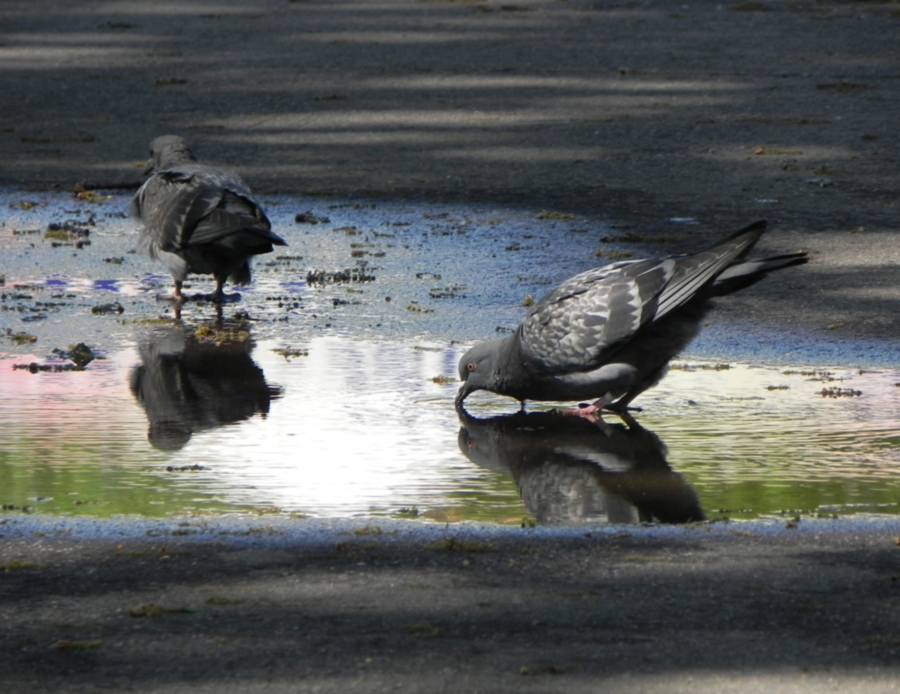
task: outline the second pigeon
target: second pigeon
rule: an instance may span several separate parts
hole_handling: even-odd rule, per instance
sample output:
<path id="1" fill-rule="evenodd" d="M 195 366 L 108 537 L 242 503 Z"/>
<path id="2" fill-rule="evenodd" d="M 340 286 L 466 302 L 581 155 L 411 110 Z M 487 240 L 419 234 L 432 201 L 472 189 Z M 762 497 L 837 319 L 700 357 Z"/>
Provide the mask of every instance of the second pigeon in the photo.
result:
<path id="1" fill-rule="evenodd" d="M 152 140 L 150 148 L 150 159 L 145 173 L 151 174 L 131 201 L 130 211 L 144 226 L 139 241 L 139 250 L 166 266 L 175 281 L 172 296 L 159 297 L 181 302 L 186 299 L 181 289 L 188 274 L 212 274 L 216 282 L 214 293 L 206 298 L 219 302 L 230 300 L 223 290 L 226 280 L 245 287 L 251 280 L 250 260 L 252 256 L 272 252 L 275 245 L 287 245 L 283 239 L 272 231 L 270 222 L 245 183 L 237 174 L 198 163 L 187 142 L 182 137 L 167 135 Z"/>

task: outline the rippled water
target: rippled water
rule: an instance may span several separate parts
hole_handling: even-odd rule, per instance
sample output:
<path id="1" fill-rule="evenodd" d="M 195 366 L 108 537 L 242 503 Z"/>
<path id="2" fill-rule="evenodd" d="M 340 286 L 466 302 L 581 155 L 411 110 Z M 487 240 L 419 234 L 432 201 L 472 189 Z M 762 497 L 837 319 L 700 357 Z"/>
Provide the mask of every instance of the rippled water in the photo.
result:
<path id="1" fill-rule="evenodd" d="M 170 281 L 148 261 L 133 254 L 133 225 L 120 216 L 126 200 L 119 196 L 92 207 L 57 196 L 32 196 L 35 207 L 13 207 L 23 196 L 8 192 L 0 241 L 4 256 L 0 342 L 0 504 L 15 512 L 108 515 L 250 511 L 327 515 L 393 515 L 444 520 L 557 523 L 752 517 L 780 513 L 900 513 L 900 374 L 883 366 L 869 369 L 735 363 L 717 370 L 711 360 L 686 359 L 657 387 L 635 402 L 646 409 L 629 426 L 612 416 L 603 427 L 547 414 L 518 415 L 515 402 L 479 393 L 466 401 L 471 418 L 462 423 L 453 408 L 457 360 L 470 342 L 517 323 L 523 297 L 598 262 L 593 254 L 609 229 L 589 220 L 500 209 L 278 200 L 268 201 L 277 229 L 291 244 L 287 252 L 258 260 L 256 284 L 216 322 L 214 307 L 188 304 L 180 322 L 152 297 Z M 43 235 L 48 222 L 61 217 L 84 222 L 93 214 L 89 246 L 53 245 Z M 31 371 L 15 365 L 68 363 L 50 352 L 82 341 L 99 356 L 82 371 Z M 369 281 L 309 284 L 306 272 L 354 268 L 375 278 Z M 727 353 L 728 325 L 711 327 L 693 354 Z M 293 215 L 311 208 L 326 223 L 296 225 Z M 31 334 L 37 341 L 13 342 L 15 332 Z M 123 312 L 95 311 L 115 301 Z M 803 345 L 791 344 L 792 355 L 804 356 Z M 837 387 L 842 397 L 821 395 Z"/>

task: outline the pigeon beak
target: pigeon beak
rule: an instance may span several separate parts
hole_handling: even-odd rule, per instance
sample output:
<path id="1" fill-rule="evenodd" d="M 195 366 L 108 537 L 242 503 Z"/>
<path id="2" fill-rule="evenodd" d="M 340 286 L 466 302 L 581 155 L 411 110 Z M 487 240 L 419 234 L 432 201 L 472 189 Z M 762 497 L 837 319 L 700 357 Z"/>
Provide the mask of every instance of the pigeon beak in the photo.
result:
<path id="1" fill-rule="evenodd" d="M 151 157 L 147 162 L 144 170 L 143 171 L 143 176 L 148 176 L 154 172 L 154 161 Z"/>
<path id="2" fill-rule="evenodd" d="M 457 410 L 462 410 L 463 406 L 463 402 L 470 393 L 478 389 L 477 387 L 473 387 L 468 380 L 460 387 L 455 399 L 455 406 Z"/>

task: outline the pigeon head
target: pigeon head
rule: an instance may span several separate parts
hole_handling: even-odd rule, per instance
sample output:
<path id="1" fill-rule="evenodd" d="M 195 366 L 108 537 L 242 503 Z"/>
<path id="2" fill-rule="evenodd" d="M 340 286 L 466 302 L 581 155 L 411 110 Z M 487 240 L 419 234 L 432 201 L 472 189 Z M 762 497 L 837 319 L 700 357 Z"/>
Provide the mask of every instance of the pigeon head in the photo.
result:
<path id="1" fill-rule="evenodd" d="M 505 340 L 501 339 L 477 344 L 466 352 L 461 359 L 458 367 L 460 378 L 463 382 L 456 398 L 456 405 L 461 406 L 466 397 L 473 392 L 479 390 L 489 390 L 493 392 L 502 392 L 500 381 L 499 367 L 503 364 L 504 346 Z"/>
<path id="2" fill-rule="evenodd" d="M 173 166 L 187 162 L 196 162 L 195 156 L 187 143 L 183 138 L 173 135 L 165 135 L 155 138 L 150 145 L 150 158 L 144 171 L 145 175 L 165 170 Z"/>

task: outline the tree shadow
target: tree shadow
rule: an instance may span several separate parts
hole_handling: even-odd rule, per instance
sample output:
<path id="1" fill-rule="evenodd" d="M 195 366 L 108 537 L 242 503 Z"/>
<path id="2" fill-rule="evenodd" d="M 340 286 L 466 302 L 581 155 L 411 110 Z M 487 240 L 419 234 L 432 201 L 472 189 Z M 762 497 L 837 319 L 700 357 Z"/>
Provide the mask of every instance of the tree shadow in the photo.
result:
<path id="1" fill-rule="evenodd" d="M 896 645 L 897 614 L 890 574 L 896 570 L 889 538 L 882 533 L 859 544 L 841 535 L 741 533 L 712 535 L 696 530 L 678 535 L 647 532 L 546 537 L 492 538 L 448 528 L 444 533 L 416 532 L 352 535 L 333 542 L 334 532 L 314 538 L 283 537 L 271 526 L 252 524 L 253 542 L 189 521 L 176 532 L 150 539 L 17 541 L 15 565 L 6 559 L 0 607 L 6 625 L 0 637 L 4 681 L 67 691 L 86 686 L 129 686 L 140 691 L 183 684 L 229 683 L 251 689 L 283 682 L 337 689 L 353 681 L 364 690 L 405 683 L 417 689 L 451 679 L 450 692 L 493 682 L 532 686 L 522 675 L 555 675 L 552 684 L 579 687 L 616 677 L 757 677 L 770 672 L 785 677 L 858 677 L 862 667 L 873 677 L 888 671 Z"/>
<path id="2" fill-rule="evenodd" d="M 268 5 L 200 3 L 175 11 L 168 5 L 124 4 L 114 14 L 87 4 L 62 4 L 51 13 L 26 3 L 5 8 L 3 132 L 6 183 L 135 186 L 148 141 L 170 131 L 193 139 L 203 160 L 233 166 L 261 192 L 480 199 L 566 207 L 607 215 L 653 217 L 692 214 L 746 218 L 759 200 L 779 199 L 779 217 L 821 228 L 850 225 L 895 226 L 896 211 L 887 209 L 897 185 L 884 157 L 895 132 L 884 105 L 896 98 L 898 61 L 885 7 L 834 2 L 780 8 L 777 12 L 718 10 L 711 7 L 644 7 L 595 2 L 500 4 L 493 2 L 431 2 L 370 5 L 296 2 Z M 809 208 L 829 204 L 827 219 L 810 219 Z"/>

